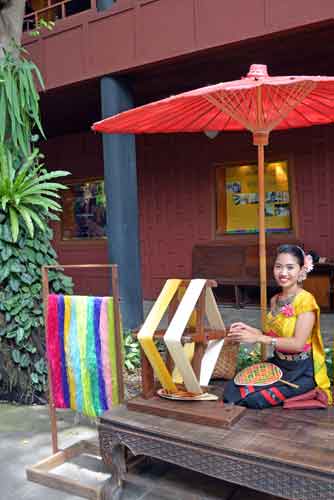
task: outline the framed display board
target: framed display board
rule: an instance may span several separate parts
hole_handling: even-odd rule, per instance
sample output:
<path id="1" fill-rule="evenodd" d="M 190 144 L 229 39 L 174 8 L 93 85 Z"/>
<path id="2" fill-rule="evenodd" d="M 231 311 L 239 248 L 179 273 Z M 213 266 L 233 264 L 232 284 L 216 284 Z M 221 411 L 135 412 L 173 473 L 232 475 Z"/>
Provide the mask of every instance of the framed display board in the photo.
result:
<path id="1" fill-rule="evenodd" d="M 254 233 L 258 231 L 258 180 L 256 164 L 231 165 L 217 166 L 217 229 L 219 233 L 231 234 L 246 233 Z M 290 231 L 292 228 L 291 205 L 288 164 L 287 160 L 265 163 L 265 189 L 266 193 L 265 214 L 266 228 L 270 231 Z"/>

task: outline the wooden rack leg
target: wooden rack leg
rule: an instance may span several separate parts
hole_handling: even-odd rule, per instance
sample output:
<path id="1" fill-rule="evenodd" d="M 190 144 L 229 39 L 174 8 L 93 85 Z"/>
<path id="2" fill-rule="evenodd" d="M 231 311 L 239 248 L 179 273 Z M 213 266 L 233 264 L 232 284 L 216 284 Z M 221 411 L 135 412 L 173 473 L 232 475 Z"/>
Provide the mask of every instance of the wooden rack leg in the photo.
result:
<path id="1" fill-rule="evenodd" d="M 53 455 L 59 451 L 58 444 L 57 421 L 56 411 L 53 396 L 51 377 L 51 370 L 50 361 L 47 355 L 48 378 L 49 400 L 49 410 L 51 426 L 52 444 Z M 42 268 L 42 288 L 43 300 L 44 316 L 45 334 L 47 337 L 48 327 L 48 312 L 47 314 L 48 308 L 49 284 L 48 279 L 48 268 L 44 266 Z"/>
<path id="2" fill-rule="evenodd" d="M 141 366 L 142 388 L 142 395 L 146 400 L 152 397 L 155 391 L 154 380 L 154 374 L 153 369 L 149 361 L 141 347 Z"/>
<path id="3" fill-rule="evenodd" d="M 124 362 L 122 354 L 122 340 L 120 304 L 119 288 L 118 269 L 117 265 L 112 265 L 111 271 L 112 275 L 112 286 L 113 304 L 114 310 L 115 332 L 116 356 L 117 365 L 118 391 L 119 402 L 122 403 L 124 402 L 124 383 L 123 370 Z"/>

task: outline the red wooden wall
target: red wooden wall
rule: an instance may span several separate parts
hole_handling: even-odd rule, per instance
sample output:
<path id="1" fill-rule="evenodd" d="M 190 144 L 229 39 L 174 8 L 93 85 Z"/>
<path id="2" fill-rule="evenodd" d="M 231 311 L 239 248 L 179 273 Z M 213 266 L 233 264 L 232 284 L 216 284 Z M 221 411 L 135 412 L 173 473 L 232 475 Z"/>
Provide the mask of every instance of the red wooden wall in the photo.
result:
<path id="1" fill-rule="evenodd" d="M 203 135 L 148 136 L 141 138 L 138 142 L 141 241 L 144 294 L 146 298 L 156 296 L 164 280 L 169 277 L 189 277 L 191 273 L 191 258 L 192 248 L 195 244 L 213 239 L 215 226 L 214 216 L 215 204 L 214 181 L 214 165 L 219 162 L 256 161 L 256 148 L 252 146 L 250 134 L 235 135 L 221 134 L 214 140 L 208 140 L 204 134 Z M 278 159 L 288 158 L 293 164 L 298 213 L 298 239 L 304 242 L 305 248 L 317 250 L 321 255 L 334 256 L 334 205 L 333 197 L 334 189 L 334 127 L 315 127 L 311 129 L 272 134 L 270 146 L 266 150 L 267 158 Z M 242 245 L 251 240 L 248 236 L 228 236 L 220 242 L 236 240 Z M 283 243 L 288 236 L 274 234 L 271 239 L 278 244 Z"/>
<path id="2" fill-rule="evenodd" d="M 210 140 L 203 134 L 157 135 L 137 137 L 137 157 L 140 211 L 140 230 L 144 298 L 154 298 L 167 277 L 191 277 L 191 250 L 195 244 L 212 240 L 214 236 L 215 195 L 214 190 L 214 165 L 219 162 L 256 161 L 256 148 L 252 146 L 250 133 L 240 134 L 220 134 L 215 140 Z M 266 149 L 267 158 L 278 159 L 288 158 L 293 162 L 297 196 L 299 239 L 304 242 L 306 248 L 315 250 L 324 255 L 334 256 L 334 152 L 334 126 L 271 133 L 270 146 Z M 75 178 L 103 176 L 101 136 L 88 133 L 56 138 L 48 141 L 45 149 L 48 167 L 69 169 Z M 107 250 L 106 241 L 61 241 L 59 224 L 56 226 L 55 242 L 61 263 L 98 263 L 107 261 Z M 79 290 L 94 293 L 107 293 L 107 281 L 105 272 L 85 271 L 76 277 Z M 229 236 L 227 240 L 236 239 L 242 244 L 249 241 L 249 237 L 239 236 Z M 276 242 L 284 243 L 284 236 L 276 235 Z"/>
<path id="3" fill-rule="evenodd" d="M 322 0 L 318 2 L 311 0 L 254 0 L 250 1 L 236 0 L 117 0 L 112 8 L 99 13 L 94 9 L 57 21 L 55 27 L 51 32 L 44 30 L 40 37 L 35 38 L 25 35 L 23 42 L 42 72 L 45 79 L 46 88 L 50 89 L 93 78 L 187 55 L 213 48 L 231 45 L 239 42 L 290 30 L 317 23 L 333 22 L 334 8 L 332 0 Z M 289 59 L 289 48 L 285 52 L 285 57 Z M 267 41 L 263 40 L 264 49 Z"/>
<path id="4" fill-rule="evenodd" d="M 102 144 L 102 136 L 92 133 L 70 135 L 49 139 L 43 146 L 43 151 L 46 156 L 46 164 L 51 170 L 62 169 L 70 171 L 72 175 L 62 180 L 65 184 L 67 179 L 74 180 L 85 179 L 89 177 L 103 177 Z M 108 262 L 106 240 L 70 240 L 64 241 L 61 237 L 61 223 L 53 224 L 54 232 L 54 241 L 60 264 L 92 264 Z M 108 271 L 93 269 L 65 271 L 73 277 L 77 292 L 101 295 L 108 294 L 109 290 L 108 285 Z"/>

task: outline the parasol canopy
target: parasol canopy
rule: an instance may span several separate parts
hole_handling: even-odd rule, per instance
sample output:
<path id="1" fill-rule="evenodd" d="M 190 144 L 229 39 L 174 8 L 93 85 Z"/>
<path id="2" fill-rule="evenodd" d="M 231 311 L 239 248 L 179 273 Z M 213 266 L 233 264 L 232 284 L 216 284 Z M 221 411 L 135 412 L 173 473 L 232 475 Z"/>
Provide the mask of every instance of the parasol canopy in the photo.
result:
<path id="1" fill-rule="evenodd" d="M 334 77 L 314 76 L 285 76 L 269 77 L 266 65 L 253 64 L 246 77 L 239 80 L 216 84 L 180 94 L 127 111 L 95 123 L 91 129 L 106 133 L 163 133 L 217 131 L 235 131 L 248 130 L 252 132 L 254 144 L 258 146 L 259 233 L 260 277 L 262 322 L 264 322 L 267 307 L 266 286 L 265 214 L 264 209 L 265 200 L 264 181 L 264 146 L 268 144 L 270 132 L 275 129 L 298 128 L 331 123 L 334 121 Z"/>
<path id="2" fill-rule="evenodd" d="M 108 133 L 161 133 L 213 131 L 238 131 L 247 129 L 255 133 L 268 133 L 272 130 L 305 127 L 317 124 L 326 124 L 334 121 L 334 77 L 310 76 L 294 76 L 268 77 L 266 65 L 252 65 L 247 77 L 234 81 L 216 84 L 180 94 L 133 109 L 95 123 L 92 128 L 96 131 Z"/>

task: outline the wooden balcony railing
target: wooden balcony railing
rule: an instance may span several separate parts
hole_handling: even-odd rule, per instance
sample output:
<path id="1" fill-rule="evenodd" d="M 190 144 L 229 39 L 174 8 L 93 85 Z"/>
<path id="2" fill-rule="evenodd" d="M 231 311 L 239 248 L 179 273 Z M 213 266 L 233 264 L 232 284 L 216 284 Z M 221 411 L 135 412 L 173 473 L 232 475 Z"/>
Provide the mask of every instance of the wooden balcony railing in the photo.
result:
<path id="1" fill-rule="evenodd" d="M 29 31 L 37 27 L 40 20 L 51 21 L 56 21 L 87 10 L 96 9 L 96 0 L 31 0 L 30 3 L 32 11 L 25 15 L 23 29 L 25 31 Z"/>

